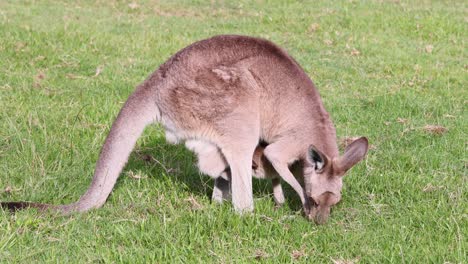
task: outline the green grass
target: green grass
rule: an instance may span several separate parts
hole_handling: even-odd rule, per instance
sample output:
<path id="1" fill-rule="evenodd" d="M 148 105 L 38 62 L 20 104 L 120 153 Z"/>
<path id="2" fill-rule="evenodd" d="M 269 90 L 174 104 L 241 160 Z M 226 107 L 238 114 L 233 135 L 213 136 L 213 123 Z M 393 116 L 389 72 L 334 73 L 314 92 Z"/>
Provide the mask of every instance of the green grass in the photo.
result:
<path id="1" fill-rule="evenodd" d="M 66 217 L 38 214 L 34 209 L 13 214 L 0 211 L 0 262 L 59 262 L 194 263 L 202 261 L 220 263 L 242 262 L 367 263 L 467 263 L 467 163 L 467 68 L 467 3 L 463 1 L 239 1 L 139 1 L 137 6 L 121 1 L 0 1 L 0 201 L 24 200 L 51 203 L 69 203 L 77 200 L 88 187 L 101 146 L 115 116 L 131 91 L 173 53 L 193 42 L 216 34 L 233 33 L 265 37 L 286 48 L 300 63 L 315 82 L 335 123 L 339 137 L 366 135 L 373 146 L 366 160 L 357 166 L 346 176 L 342 202 L 334 208 L 329 222 L 323 226 L 316 226 L 301 216 L 298 197 L 287 187 L 287 205 L 275 211 L 270 191 L 272 187 L 265 181 L 254 181 L 255 213 L 242 216 L 234 214 L 230 204 L 219 206 L 210 203 L 212 180 L 198 173 L 193 155 L 181 146 L 167 145 L 160 127 L 151 127 L 146 130 L 107 203 L 101 209 Z M 444 126 L 448 130 L 440 135 L 425 131 L 426 124 Z M 142 155 L 151 155 L 162 164 L 144 161 Z"/>

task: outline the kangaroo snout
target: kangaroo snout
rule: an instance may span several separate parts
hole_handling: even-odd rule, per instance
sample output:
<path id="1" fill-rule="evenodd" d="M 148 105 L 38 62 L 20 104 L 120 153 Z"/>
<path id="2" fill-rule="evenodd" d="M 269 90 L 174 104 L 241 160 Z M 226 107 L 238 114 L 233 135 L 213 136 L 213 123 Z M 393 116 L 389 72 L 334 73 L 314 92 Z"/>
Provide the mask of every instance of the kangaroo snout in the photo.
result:
<path id="1" fill-rule="evenodd" d="M 336 195 L 330 192 L 326 192 L 321 195 L 315 199 L 309 195 L 308 200 L 310 208 L 307 216 L 308 220 L 313 220 L 317 225 L 325 224 L 329 217 L 330 216 L 331 208 L 335 204 L 335 201 L 339 201 L 336 196 Z"/>

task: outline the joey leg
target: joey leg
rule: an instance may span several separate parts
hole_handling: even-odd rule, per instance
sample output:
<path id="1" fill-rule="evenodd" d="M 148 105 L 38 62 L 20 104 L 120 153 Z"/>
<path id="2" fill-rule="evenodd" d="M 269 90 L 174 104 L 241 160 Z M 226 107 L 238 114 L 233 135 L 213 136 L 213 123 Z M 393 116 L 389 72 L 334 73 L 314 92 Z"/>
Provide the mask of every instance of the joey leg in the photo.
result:
<path id="1" fill-rule="evenodd" d="M 212 201 L 222 204 L 224 200 L 229 201 L 231 200 L 231 188 L 230 184 L 229 177 L 225 176 L 221 176 L 217 178 L 216 178 L 214 182 L 214 184 L 212 196 Z M 222 174 L 229 174 L 226 172 Z"/>
<path id="2" fill-rule="evenodd" d="M 272 179 L 273 192 L 273 196 L 276 207 L 280 207 L 284 204 L 285 200 L 284 195 L 281 184 L 281 182 L 280 178 L 276 178 Z"/>

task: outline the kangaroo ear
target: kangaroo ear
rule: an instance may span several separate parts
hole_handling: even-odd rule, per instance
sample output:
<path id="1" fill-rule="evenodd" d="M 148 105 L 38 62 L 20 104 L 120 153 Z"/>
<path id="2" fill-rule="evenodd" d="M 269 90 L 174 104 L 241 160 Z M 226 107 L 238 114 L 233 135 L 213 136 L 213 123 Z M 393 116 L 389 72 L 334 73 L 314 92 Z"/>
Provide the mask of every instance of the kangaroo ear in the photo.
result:
<path id="1" fill-rule="evenodd" d="M 328 164 L 328 160 L 327 156 L 317 149 L 314 145 L 310 145 L 308 150 L 307 159 L 309 162 L 315 166 L 315 170 L 318 172 L 322 171 L 324 167 Z"/>
<path id="2" fill-rule="evenodd" d="M 338 163 L 338 167 L 345 172 L 364 158 L 368 150 L 368 140 L 366 137 L 362 137 L 358 139 L 357 139 L 347 146 L 344 153 L 342 157 L 341 156 Z"/>

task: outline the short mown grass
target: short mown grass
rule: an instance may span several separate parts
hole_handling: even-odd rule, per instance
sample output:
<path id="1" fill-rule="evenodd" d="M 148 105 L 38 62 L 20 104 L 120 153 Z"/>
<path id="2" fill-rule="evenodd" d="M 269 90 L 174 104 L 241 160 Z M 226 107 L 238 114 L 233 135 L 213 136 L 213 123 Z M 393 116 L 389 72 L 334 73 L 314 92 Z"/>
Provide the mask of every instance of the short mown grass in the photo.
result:
<path id="1" fill-rule="evenodd" d="M 243 34 L 268 38 L 288 50 L 300 63 L 316 84 L 336 126 L 339 138 L 366 135 L 372 145 L 366 160 L 357 166 L 346 176 L 342 202 L 335 207 L 327 225 L 317 226 L 301 216 L 298 198 L 291 189 L 286 187 L 287 204 L 278 210 L 274 209 L 270 182 L 255 180 L 254 185 L 255 213 L 241 216 L 234 214 L 230 204 L 216 205 L 210 202 L 213 181 L 196 170 L 193 155 L 182 147 L 166 144 L 162 129 L 156 126 L 148 128 L 139 142 L 107 203 L 101 209 L 65 217 L 28 210 L 13 214 L 0 210 L 0 263 L 55 262 L 195 263 L 200 262 L 230 263 L 234 262 L 377 263 L 467 263 L 467 195 L 467 97 L 467 5 L 464 1 L 95 1 L 0 1 L 0 201 L 22 200 L 60 204 L 76 201 L 88 187 L 101 146 L 115 116 L 131 91 L 173 53 L 193 42 L 217 34 Z"/>

